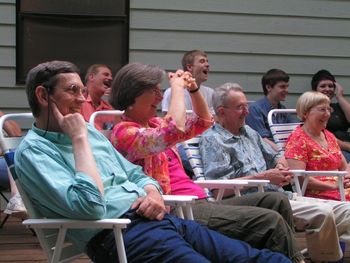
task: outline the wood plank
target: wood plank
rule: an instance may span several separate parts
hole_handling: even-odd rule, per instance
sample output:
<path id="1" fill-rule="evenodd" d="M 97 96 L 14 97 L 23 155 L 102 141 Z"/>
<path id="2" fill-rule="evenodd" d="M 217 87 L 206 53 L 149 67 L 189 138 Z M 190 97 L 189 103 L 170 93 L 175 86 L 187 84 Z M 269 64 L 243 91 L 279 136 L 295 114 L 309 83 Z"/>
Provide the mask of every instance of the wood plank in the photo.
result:
<path id="1" fill-rule="evenodd" d="M 0 24 L 15 24 L 16 19 L 16 5 L 13 3 L 0 3 Z"/>
<path id="2" fill-rule="evenodd" d="M 350 58 L 350 38 L 334 37 L 329 38 L 308 36 L 292 36 L 273 34 L 268 35 L 264 34 L 251 34 L 211 32 L 196 31 L 158 30 L 134 30 L 130 31 L 130 50 L 144 50 L 165 51 L 170 50 L 174 51 L 183 50 L 191 50 L 195 48 L 203 49 L 209 52 L 222 52 L 228 54 L 244 54 L 257 56 L 261 55 L 288 56 L 288 60 L 294 56 L 297 56 L 298 61 L 302 61 L 301 57 L 306 56 L 311 60 L 315 57 L 319 57 L 327 59 L 338 59 Z"/>
<path id="3" fill-rule="evenodd" d="M 204 14 L 200 12 L 186 12 L 174 10 L 169 11 L 149 10 L 132 10 L 130 29 L 165 30 L 176 30 L 185 31 L 208 32 L 243 33 L 248 34 L 268 34 L 294 36 L 317 36 L 340 37 L 349 37 L 350 35 L 350 21 L 349 19 L 327 18 L 329 19 L 319 18 L 280 16 L 252 14 L 242 14 L 210 13 Z"/>
<path id="4" fill-rule="evenodd" d="M 239 0 L 222 0 L 218 1 L 206 0 L 194 0 L 190 1 L 186 0 L 177 0 L 175 5 L 173 0 L 130 0 L 130 6 L 131 10 L 136 9 L 169 10 L 173 10 L 187 12 L 187 11 L 206 12 L 214 12 L 234 14 L 236 13 L 257 14 L 290 16 L 307 17 L 341 18 L 349 18 L 349 1 L 334 1 L 312 0 L 314 1 L 296 0 L 281 1 L 279 0 L 257 0 L 253 1 Z"/>
<path id="5" fill-rule="evenodd" d="M 47 262 L 47 258 L 41 248 L 37 238 L 26 227 L 21 224 L 21 219 L 11 216 L 8 221 L 2 229 L 0 229 L 0 263 L 21 262 L 38 262 L 42 263 Z M 81 258 L 73 261 L 73 263 L 86 263 L 90 262 L 86 255 Z"/>

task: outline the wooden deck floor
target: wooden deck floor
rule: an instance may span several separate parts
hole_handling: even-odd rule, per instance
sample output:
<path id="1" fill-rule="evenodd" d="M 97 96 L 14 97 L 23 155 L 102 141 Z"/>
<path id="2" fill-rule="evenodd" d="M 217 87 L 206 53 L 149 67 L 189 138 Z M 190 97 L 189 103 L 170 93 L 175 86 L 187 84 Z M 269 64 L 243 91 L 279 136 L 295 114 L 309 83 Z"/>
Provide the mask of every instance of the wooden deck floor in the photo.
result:
<path id="1" fill-rule="evenodd" d="M 26 263 L 30 263 L 34 262 L 41 263 L 47 262 L 47 259 L 41 248 L 37 239 L 30 230 L 26 229 L 26 227 L 21 224 L 21 220 L 12 216 L 9 219 L 4 226 L 0 231 L 0 263 L 12 263 L 14 262 L 19 263 L 21 262 Z M 83 258 L 73 261 L 75 263 L 86 263 L 91 262 L 87 257 L 83 257 Z M 3 218 L 3 214 L 1 214 L 1 221 Z"/>
<path id="2" fill-rule="evenodd" d="M 8 221 L 2 229 L 0 229 L 0 263 L 21 263 L 19 262 L 28 263 L 33 263 L 31 262 L 42 263 L 47 262 L 46 257 L 41 248 L 37 239 L 30 230 L 26 229 L 21 223 L 20 219 L 14 217 L 10 217 Z M 345 255 L 344 263 L 350 263 L 350 248 L 347 248 Z M 87 263 L 91 261 L 86 257 L 81 257 L 83 258 L 74 261 L 74 263 Z M 297 238 L 298 241 L 301 247 L 305 247 L 305 238 Z M 3 219 L 3 215 L 1 212 L 1 220 Z"/>

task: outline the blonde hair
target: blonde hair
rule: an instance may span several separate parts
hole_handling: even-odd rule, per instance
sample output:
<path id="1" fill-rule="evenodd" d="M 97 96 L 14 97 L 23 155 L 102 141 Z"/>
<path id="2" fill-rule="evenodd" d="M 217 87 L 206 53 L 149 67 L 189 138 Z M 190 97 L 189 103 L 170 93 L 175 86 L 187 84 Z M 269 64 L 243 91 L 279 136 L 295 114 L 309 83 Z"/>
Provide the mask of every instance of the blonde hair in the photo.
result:
<path id="1" fill-rule="evenodd" d="M 305 117 L 304 119 L 305 114 L 309 112 L 311 108 L 322 103 L 330 103 L 330 99 L 325 94 L 315 91 L 307 91 L 301 95 L 297 101 L 296 108 L 297 114 L 299 118 L 303 121 L 305 121 Z"/>

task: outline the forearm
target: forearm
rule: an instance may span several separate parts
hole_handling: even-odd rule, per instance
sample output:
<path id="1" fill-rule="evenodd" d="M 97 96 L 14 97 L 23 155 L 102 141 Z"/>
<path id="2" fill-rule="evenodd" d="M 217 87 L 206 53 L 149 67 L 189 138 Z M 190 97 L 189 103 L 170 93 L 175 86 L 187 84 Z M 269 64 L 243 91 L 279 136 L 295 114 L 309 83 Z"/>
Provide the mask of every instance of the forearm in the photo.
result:
<path id="1" fill-rule="evenodd" d="M 278 148 L 276 144 L 267 138 L 266 137 L 262 139 L 274 149 L 272 150 L 276 150 L 274 151 L 278 152 Z"/>
<path id="2" fill-rule="evenodd" d="M 196 114 L 198 116 L 203 119 L 208 120 L 212 118 L 209 108 L 203 96 L 199 90 L 197 92 L 191 93 L 190 93 L 192 104 L 193 110 Z"/>
<path id="3" fill-rule="evenodd" d="M 75 163 L 75 170 L 83 173 L 89 176 L 95 181 L 98 188 L 101 194 L 104 195 L 104 190 L 102 181 L 99 173 L 97 167 L 95 160 L 93 156 L 91 148 L 87 138 L 87 136 L 81 135 L 83 136 L 79 136 L 72 138 L 73 151 Z"/>
<path id="4" fill-rule="evenodd" d="M 344 113 L 345 116 L 348 122 L 350 122 L 350 104 L 346 99 L 344 96 L 338 96 L 336 97 L 339 104 Z"/>
<path id="5" fill-rule="evenodd" d="M 21 130 L 17 123 L 13 121 L 9 120 L 7 121 L 6 121 L 4 125 L 4 129 L 9 136 L 13 137 L 17 136 L 21 136 Z"/>
<path id="6" fill-rule="evenodd" d="M 179 86 L 172 86 L 171 89 L 171 95 L 169 108 L 167 114 L 171 116 L 175 122 L 178 129 L 184 131 L 185 127 L 186 113 L 185 103 L 184 92 L 184 88 Z"/>
<path id="7" fill-rule="evenodd" d="M 348 142 L 337 139 L 338 144 L 342 151 L 343 150 L 350 152 L 350 143 Z"/>
<path id="8" fill-rule="evenodd" d="M 310 177 L 307 187 L 307 189 L 312 190 L 326 191 L 327 190 L 334 190 L 338 189 L 338 185 L 328 182 L 324 182 L 319 180 L 316 178 L 314 178 Z"/>

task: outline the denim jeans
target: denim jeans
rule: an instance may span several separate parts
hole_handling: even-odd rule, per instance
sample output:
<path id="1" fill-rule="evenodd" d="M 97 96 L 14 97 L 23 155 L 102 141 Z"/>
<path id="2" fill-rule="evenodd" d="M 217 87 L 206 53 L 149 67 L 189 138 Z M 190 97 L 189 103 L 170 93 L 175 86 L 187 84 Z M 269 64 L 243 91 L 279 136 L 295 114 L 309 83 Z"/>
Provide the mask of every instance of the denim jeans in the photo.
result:
<path id="1" fill-rule="evenodd" d="M 246 243 L 238 240 L 231 239 L 193 221 L 185 220 L 180 219 L 171 215 L 166 215 L 162 221 L 150 220 L 136 216 L 123 234 L 128 262 L 141 262 L 145 263 L 150 262 L 175 263 L 188 262 L 195 263 L 218 262 L 222 263 L 227 262 L 239 262 L 243 263 L 254 262 L 292 262 L 281 253 L 272 252 L 266 249 L 260 250 L 252 248 Z M 90 258 L 95 262 L 100 263 L 117 262 L 117 255 L 113 232 L 105 230 L 99 233 L 88 243 L 87 252 Z"/>

